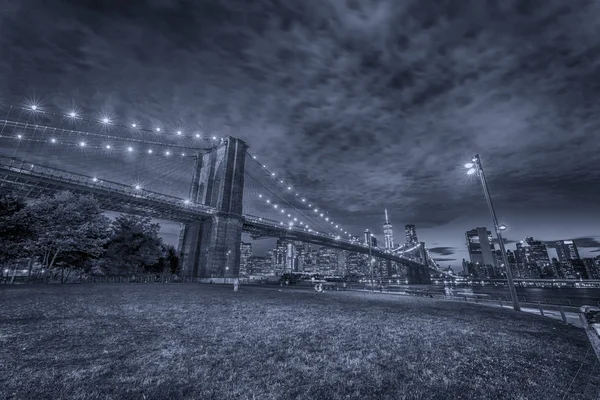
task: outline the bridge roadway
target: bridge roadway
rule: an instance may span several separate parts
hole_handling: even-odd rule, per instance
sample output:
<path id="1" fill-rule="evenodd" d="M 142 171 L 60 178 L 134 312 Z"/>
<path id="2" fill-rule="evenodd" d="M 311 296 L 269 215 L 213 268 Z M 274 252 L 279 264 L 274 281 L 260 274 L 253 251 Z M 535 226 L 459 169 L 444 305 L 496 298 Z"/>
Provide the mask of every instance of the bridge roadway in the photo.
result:
<path id="1" fill-rule="evenodd" d="M 113 211 L 140 215 L 186 223 L 202 220 L 216 214 L 216 208 L 196 203 L 190 203 L 180 198 L 109 181 L 96 179 L 91 177 L 37 164 L 33 164 L 20 159 L 0 156 L 0 183 L 8 184 L 20 191 L 27 197 L 36 198 L 63 190 L 67 190 L 81 194 L 93 194 L 103 209 Z M 278 221 L 274 221 L 251 215 L 243 215 L 243 230 L 248 233 L 300 241 L 369 255 L 369 248 L 365 245 L 328 234 L 314 231 L 309 232 L 304 228 L 287 226 Z M 378 248 L 371 248 L 372 256 L 401 263 L 408 266 L 423 267 L 421 263 L 393 254 L 387 253 Z"/>

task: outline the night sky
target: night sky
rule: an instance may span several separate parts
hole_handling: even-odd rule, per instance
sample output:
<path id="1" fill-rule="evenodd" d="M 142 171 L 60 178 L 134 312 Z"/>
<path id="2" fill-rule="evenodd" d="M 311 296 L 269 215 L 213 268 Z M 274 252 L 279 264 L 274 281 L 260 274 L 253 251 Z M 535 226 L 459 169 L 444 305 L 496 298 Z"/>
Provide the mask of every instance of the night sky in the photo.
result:
<path id="1" fill-rule="evenodd" d="M 110 0 L 4 0 L 0 2 L 0 99 L 16 104 L 39 96 L 47 105 L 80 104 L 89 109 L 107 109 L 116 115 L 128 115 L 133 108 L 149 119 L 201 124 L 205 130 L 241 137 L 249 142 L 251 151 L 292 182 L 307 196 L 358 235 L 368 227 L 381 237 L 384 211 L 387 207 L 398 241 L 403 241 L 404 224 L 416 223 L 419 239 L 424 240 L 442 265 L 458 266 L 466 255 L 464 231 L 491 223 L 480 185 L 462 167 L 477 152 L 482 158 L 501 223 L 507 224 L 509 242 L 528 236 L 547 241 L 576 238 L 583 256 L 599 255 L 600 139 L 600 0 L 481 1 L 404 0 L 262 0 L 258 1 Z M 163 226 L 170 242 L 176 237 L 174 224 Z"/>

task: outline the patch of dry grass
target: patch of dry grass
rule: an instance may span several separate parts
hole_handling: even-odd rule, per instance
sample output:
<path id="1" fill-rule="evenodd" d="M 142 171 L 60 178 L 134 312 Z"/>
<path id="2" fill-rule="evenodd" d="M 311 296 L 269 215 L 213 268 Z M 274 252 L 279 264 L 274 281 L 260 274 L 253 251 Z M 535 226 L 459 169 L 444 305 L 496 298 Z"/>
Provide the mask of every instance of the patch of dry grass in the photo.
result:
<path id="1" fill-rule="evenodd" d="M 592 351 L 584 361 L 589 344 L 583 331 L 545 318 L 474 305 L 425 299 L 346 292 L 317 293 L 292 289 L 245 287 L 239 292 L 215 285 L 118 285 L 31 286 L 3 287 L 0 291 L 0 394 L 17 399 L 307 399 L 561 399 L 583 362 L 581 369 L 567 395 L 569 399 L 597 399 L 600 369 Z"/>

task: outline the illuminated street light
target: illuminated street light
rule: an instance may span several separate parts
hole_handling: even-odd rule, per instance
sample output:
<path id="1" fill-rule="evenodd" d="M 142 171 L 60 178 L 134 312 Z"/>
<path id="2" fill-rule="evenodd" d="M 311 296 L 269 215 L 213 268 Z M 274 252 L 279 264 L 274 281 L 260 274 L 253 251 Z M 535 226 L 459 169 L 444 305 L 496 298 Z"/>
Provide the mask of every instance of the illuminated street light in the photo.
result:
<path id="1" fill-rule="evenodd" d="M 489 191 L 481 161 L 479 155 L 475 155 L 472 160 L 472 163 L 465 164 L 465 168 L 469 168 L 467 172 L 469 175 L 476 174 L 479 176 L 484 192 L 492 219 L 494 228 L 496 233 L 506 271 L 507 281 L 513 304 L 514 311 L 521 311 L 519 301 L 514 284 L 512 273 L 501 233 L 507 227 L 499 224 Z"/>

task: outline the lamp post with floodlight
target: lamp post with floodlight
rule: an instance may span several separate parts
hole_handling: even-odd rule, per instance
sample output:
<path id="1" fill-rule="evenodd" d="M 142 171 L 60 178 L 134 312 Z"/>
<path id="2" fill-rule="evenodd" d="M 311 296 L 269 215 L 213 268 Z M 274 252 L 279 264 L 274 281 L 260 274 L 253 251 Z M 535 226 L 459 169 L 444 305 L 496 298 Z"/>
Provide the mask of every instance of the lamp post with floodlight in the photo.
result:
<path id="1" fill-rule="evenodd" d="M 372 253 L 372 240 L 373 234 L 370 234 L 368 237 L 369 258 L 370 273 L 371 279 L 371 291 L 374 291 L 374 281 L 373 272 Z"/>
<path id="2" fill-rule="evenodd" d="M 520 311 L 520 306 L 513 280 L 512 273 L 501 233 L 501 231 L 506 229 L 506 226 L 499 224 L 489 191 L 479 155 L 475 155 L 470 163 L 465 164 L 465 166 L 468 170 L 469 175 L 475 174 L 479 176 L 493 221 L 495 231 L 498 239 L 499 245 L 506 271 L 507 281 L 513 305 L 514 311 Z"/>

